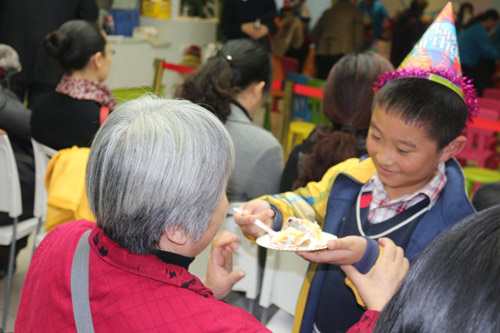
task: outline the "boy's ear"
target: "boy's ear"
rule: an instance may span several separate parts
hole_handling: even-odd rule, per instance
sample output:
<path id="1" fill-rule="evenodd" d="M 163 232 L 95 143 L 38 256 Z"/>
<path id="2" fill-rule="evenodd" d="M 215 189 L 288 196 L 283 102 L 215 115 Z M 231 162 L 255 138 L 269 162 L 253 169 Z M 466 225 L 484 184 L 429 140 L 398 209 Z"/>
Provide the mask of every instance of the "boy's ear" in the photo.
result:
<path id="1" fill-rule="evenodd" d="M 466 144 L 468 139 L 464 136 L 460 135 L 450 142 L 447 146 L 443 148 L 443 153 L 440 159 L 440 161 L 446 162 L 447 161 L 451 158 L 453 157 L 461 151 Z"/>

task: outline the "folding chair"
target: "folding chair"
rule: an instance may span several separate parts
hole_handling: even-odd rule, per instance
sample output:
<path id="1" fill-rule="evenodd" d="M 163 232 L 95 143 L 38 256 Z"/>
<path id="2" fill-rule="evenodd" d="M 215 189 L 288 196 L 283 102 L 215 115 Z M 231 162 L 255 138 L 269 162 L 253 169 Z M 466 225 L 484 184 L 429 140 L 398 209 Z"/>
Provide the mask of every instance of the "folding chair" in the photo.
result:
<path id="1" fill-rule="evenodd" d="M 478 167 L 482 168 L 497 169 L 499 165 L 497 150 L 498 142 L 498 136 L 496 135 L 494 130 L 490 130 L 471 126 L 466 129 L 465 134 L 467 138 L 467 142 L 465 146 L 455 157 L 465 166 L 467 161 L 475 161 Z M 498 116 L 497 111 L 480 107 L 478 113 L 478 118 L 487 120 L 498 121 Z"/>
<path id="2" fill-rule="evenodd" d="M 45 178 L 47 167 L 51 157 L 55 155 L 57 151 L 36 141 L 32 138 L 32 142 L 35 165 L 35 185 L 34 208 L 34 217 L 38 219 L 38 224 L 36 229 L 34 245 L 33 246 L 33 253 L 46 234 L 45 232 L 40 234 L 40 229 L 46 217 L 47 207 L 47 192 L 45 186 Z"/>
<path id="3" fill-rule="evenodd" d="M 276 305 L 281 311 L 279 317 L 290 326 L 293 321 L 289 321 L 290 316 L 294 316 L 297 302 L 304 279 L 306 275 L 309 263 L 294 253 L 290 252 L 269 250 L 267 254 L 262 283 L 259 305 L 267 308 L 272 304 Z M 260 320 L 265 324 L 267 320 L 267 310 Z M 275 317 L 274 316 L 268 324 L 268 328 L 278 323 L 271 323 Z M 291 327 L 286 331 L 291 332 Z M 288 316 L 281 313 L 286 312 Z"/>
<path id="4" fill-rule="evenodd" d="M 5 333 L 11 289 L 15 255 L 15 251 L 16 241 L 30 234 L 37 227 L 37 219 L 33 218 L 20 222 L 17 220 L 22 213 L 22 204 L 20 182 L 14 154 L 7 135 L 4 131 L 0 131 L 0 211 L 8 213 L 10 217 L 14 219 L 13 225 L 0 227 L 0 245 L 10 245 L 10 251 L 5 294 L 2 323 L 2 331 Z"/>
<path id="5" fill-rule="evenodd" d="M 245 297 L 251 300 L 249 312 L 253 312 L 254 304 L 260 290 L 260 275 L 258 261 L 258 245 L 253 243 L 244 236 L 234 220 L 233 213 L 233 207 L 239 207 L 245 203 L 234 202 L 229 204 L 228 209 L 227 216 L 219 231 L 228 230 L 240 235 L 240 242 L 238 250 L 233 253 L 233 269 L 241 269 L 245 271 L 247 275 L 234 285 L 232 290 L 245 292 Z M 198 277 L 203 281 L 205 277 L 211 246 L 209 246 L 197 256 L 190 266 L 189 271 Z"/>

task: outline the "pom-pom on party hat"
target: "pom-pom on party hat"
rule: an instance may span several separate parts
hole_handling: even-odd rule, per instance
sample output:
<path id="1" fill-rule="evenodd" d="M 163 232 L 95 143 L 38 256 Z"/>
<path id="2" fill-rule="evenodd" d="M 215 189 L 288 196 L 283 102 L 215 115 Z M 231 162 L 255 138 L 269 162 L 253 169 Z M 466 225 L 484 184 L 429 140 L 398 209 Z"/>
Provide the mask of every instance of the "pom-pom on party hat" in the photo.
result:
<path id="1" fill-rule="evenodd" d="M 463 98 L 469 109 L 469 121 L 477 109 L 477 96 L 470 79 L 463 77 L 461 69 L 456 32 L 453 15 L 452 5 L 449 1 L 432 24 L 426 31 L 420 40 L 414 47 L 404 60 L 396 71 L 386 73 L 380 76 L 376 88 L 378 90 L 389 82 L 397 79 L 410 77 L 423 78 L 442 84 L 454 91 Z"/>

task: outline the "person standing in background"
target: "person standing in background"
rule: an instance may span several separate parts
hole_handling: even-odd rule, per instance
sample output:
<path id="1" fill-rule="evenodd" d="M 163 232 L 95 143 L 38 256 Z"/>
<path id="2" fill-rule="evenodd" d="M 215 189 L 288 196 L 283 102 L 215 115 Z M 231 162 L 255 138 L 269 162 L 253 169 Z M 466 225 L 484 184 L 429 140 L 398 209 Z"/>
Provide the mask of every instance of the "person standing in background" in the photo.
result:
<path id="1" fill-rule="evenodd" d="M 394 67 L 398 67 L 413 47 L 419 40 L 427 28 L 427 24 L 422 21 L 422 16 L 428 4 L 426 0 L 412 0 L 409 8 L 403 12 L 401 16 L 397 20 L 394 27 L 393 32 L 391 52 L 391 61 Z"/>
<path id="2" fill-rule="evenodd" d="M 473 79 L 474 85 L 479 96 L 482 96 L 484 88 L 493 86 L 491 78 L 495 69 L 495 60 L 500 59 L 500 52 L 494 46 L 490 40 L 489 34 L 493 31 L 499 22 L 500 16 L 496 9 L 490 9 L 473 19 L 471 25 L 461 31 L 458 36 L 458 42 L 460 57 L 462 64 L 463 74 L 469 78 Z"/>
<path id="3" fill-rule="evenodd" d="M 459 33 L 463 28 L 467 27 L 473 17 L 474 9 L 473 5 L 469 2 L 463 2 L 460 6 L 459 11 L 456 18 L 455 23 L 457 33 Z"/>
<path id="4" fill-rule="evenodd" d="M 377 0 L 363 0 L 358 3 L 357 7 L 362 10 L 364 19 L 366 21 L 371 21 L 373 29 L 373 39 L 381 39 L 382 28 L 385 20 L 390 18 L 384 6 Z"/>
<path id="5" fill-rule="evenodd" d="M 249 38 L 260 41 L 264 45 L 269 46 L 268 36 L 273 35 L 277 32 L 277 28 L 274 22 L 277 12 L 276 5 L 274 0 L 226 0 L 224 2 L 221 19 L 221 26 L 224 36 L 228 39 Z"/>
<path id="6" fill-rule="evenodd" d="M 0 5 L 0 42 L 12 46 L 18 53 L 23 69 L 20 73 L 11 78 L 12 89 L 22 102 L 27 97 L 29 109 L 33 107 L 42 95 L 53 90 L 62 77 L 63 71 L 56 61 L 48 57 L 43 46 L 43 39 L 49 33 L 57 29 L 64 23 L 73 19 L 81 19 L 96 21 L 98 17 L 98 8 L 95 0 L 49 0 L 41 1 L 19 0 L 1 0 Z"/>
<path id="7" fill-rule="evenodd" d="M 317 70 L 317 77 L 326 81 L 331 68 L 343 55 L 361 50 L 363 39 L 362 15 L 360 10 L 348 0 L 339 0 L 339 2 L 324 12 L 312 31 L 311 36 L 316 45 L 316 51 L 315 62 Z"/>

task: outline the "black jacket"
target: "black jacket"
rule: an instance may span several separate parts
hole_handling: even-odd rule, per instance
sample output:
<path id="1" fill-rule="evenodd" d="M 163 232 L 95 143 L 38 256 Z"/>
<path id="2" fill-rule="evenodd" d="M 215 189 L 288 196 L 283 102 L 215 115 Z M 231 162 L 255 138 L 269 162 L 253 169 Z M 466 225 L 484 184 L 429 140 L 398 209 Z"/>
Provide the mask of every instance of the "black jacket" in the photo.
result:
<path id="1" fill-rule="evenodd" d="M 58 83 L 62 75 L 62 70 L 56 60 L 48 56 L 42 44 L 44 37 L 49 33 L 56 30 L 64 23 L 73 19 L 84 19 L 92 21 L 96 21 L 98 17 L 98 8 L 95 0 L 45 0 L 41 1 L 27 0 L 0 0 L 0 42 L 11 46 L 17 51 L 23 68 L 21 72 L 11 78 L 12 82 L 21 81 L 44 83 L 54 85 Z"/>
<path id="2" fill-rule="evenodd" d="M 39 142 L 57 150 L 71 147 L 74 145 L 81 147 L 89 147 L 94 136 L 99 128 L 100 112 L 101 105 L 95 101 L 89 100 L 78 100 L 63 94 L 54 91 L 46 95 L 35 105 L 31 119 L 32 135 Z"/>

